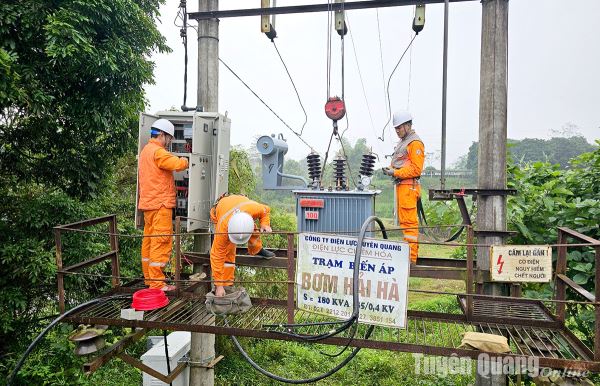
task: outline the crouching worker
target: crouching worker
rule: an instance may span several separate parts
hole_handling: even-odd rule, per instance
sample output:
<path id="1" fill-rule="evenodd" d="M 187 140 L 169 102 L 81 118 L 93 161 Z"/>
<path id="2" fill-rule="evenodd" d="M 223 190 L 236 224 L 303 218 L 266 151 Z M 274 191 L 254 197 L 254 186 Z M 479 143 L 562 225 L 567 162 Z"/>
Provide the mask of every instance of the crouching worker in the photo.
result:
<path id="1" fill-rule="evenodd" d="M 269 233 L 273 231 L 270 226 L 270 208 L 240 195 L 229 195 L 221 198 L 211 210 L 211 219 L 215 224 L 215 236 L 210 253 L 212 276 L 215 286 L 215 295 L 219 297 L 225 295 L 225 287 L 233 285 L 235 267 L 236 247 L 240 244 L 248 243 L 248 251 L 250 255 L 256 255 L 257 257 L 269 259 L 275 256 L 274 253 L 263 248 L 261 239 L 257 231 Z M 256 226 L 255 220 L 259 220 L 259 230 Z"/>
<path id="2" fill-rule="evenodd" d="M 139 193 L 138 209 L 143 210 L 144 224 L 144 236 L 141 251 L 142 268 L 146 285 L 166 291 L 175 290 L 174 286 L 166 284 L 163 270 L 170 258 L 172 251 L 172 235 L 173 231 L 172 210 L 176 205 L 176 192 L 173 171 L 181 171 L 188 168 L 188 159 L 174 156 L 166 150 L 174 135 L 174 125 L 166 119 L 159 119 L 152 124 L 151 133 L 151 138 L 140 153 L 138 169 Z"/>

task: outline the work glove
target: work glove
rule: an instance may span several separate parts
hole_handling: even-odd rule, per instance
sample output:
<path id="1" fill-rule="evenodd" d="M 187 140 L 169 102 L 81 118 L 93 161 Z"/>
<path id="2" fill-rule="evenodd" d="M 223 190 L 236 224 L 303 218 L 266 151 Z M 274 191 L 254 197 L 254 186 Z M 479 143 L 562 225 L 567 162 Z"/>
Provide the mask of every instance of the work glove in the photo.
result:
<path id="1" fill-rule="evenodd" d="M 390 176 L 392 177 L 394 174 L 394 169 L 393 169 L 389 167 L 386 167 L 382 168 L 382 171 L 385 175 Z"/>

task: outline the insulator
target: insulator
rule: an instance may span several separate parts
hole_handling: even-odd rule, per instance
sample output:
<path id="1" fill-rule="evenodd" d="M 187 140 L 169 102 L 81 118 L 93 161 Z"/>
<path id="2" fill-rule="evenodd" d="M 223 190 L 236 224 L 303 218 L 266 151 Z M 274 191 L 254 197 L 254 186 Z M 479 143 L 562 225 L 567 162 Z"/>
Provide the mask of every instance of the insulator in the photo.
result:
<path id="1" fill-rule="evenodd" d="M 342 157 L 339 157 L 333 160 L 334 166 L 333 165 L 334 173 L 334 177 L 336 190 L 347 190 L 345 173 L 346 169 L 346 159 Z"/>
<path id="2" fill-rule="evenodd" d="M 309 177 L 313 183 L 318 183 L 320 179 L 321 175 L 321 162 L 320 155 L 312 151 L 307 157 L 307 161 Z"/>
<path id="3" fill-rule="evenodd" d="M 360 175 L 369 177 L 373 175 L 374 168 L 376 157 L 373 153 L 368 153 L 370 154 L 365 154 L 362 156 L 362 160 L 360 170 Z"/>

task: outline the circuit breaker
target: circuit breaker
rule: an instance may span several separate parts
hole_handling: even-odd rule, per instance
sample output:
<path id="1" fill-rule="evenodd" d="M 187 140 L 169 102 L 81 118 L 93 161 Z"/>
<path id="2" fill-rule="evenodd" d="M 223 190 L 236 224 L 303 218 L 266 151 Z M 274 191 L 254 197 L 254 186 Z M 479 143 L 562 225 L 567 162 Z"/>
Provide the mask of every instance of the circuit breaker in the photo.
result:
<path id="1" fill-rule="evenodd" d="M 153 115 L 144 113 L 140 114 L 139 129 L 138 158 L 144 146 L 149 142 L 151 125 L 158 119 L 162 118 L 167 119 L 175 125 L 175 135 L 167 150 L 177 156 L 189 158 L 189 168 L 181 172 L 174 172 L 176 191 L 176 207 L 173 212 L 174 216 L 182 216 L 188 219 L 182 223 L 190 231 L 208 227 L 210 220 L 209 212 L 212 205 L 219 196 L 228 190 L 230 134 L 231 121 L 227 117 L 217 113 L 203 112 L 190 112 L 162 111 Z M 143 213 L 137 207 L 139 195 L 136 195 L 136 224 L 137 228 L 143 228 Z"/>

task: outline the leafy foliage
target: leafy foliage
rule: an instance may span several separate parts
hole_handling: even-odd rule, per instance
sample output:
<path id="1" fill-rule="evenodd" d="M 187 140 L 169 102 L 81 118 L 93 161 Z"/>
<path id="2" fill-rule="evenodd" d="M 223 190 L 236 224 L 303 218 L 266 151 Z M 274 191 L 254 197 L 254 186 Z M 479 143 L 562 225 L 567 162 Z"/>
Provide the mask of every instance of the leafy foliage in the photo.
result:
<path id="1" fill-rule="evenodd" d="M 130 0 L 109 1 L 103 0 L 86 1 L 68 0 L 45 2 L 27 0 L 23 1 L 6 1 L 0 4 L 0 136 L 0 177 L 13 177 L 20 181 L 32 181 L 59 187 L 71 196 L 84 198 L 92 196 L 100 189 L 99 184 L 115 160 L 131 148 L 135 138 L 137 113 L 144 107 L 143 85 L 153 81 L 153 64 L 148 58 L 153 51 L 165 52 L 169 50 L 154 23 L 161 0 L 134 1 Z"/>
<path id="2" fill-rule="evenodd" d="M 569 170 L 561 170 L 558 166 L 539 162 L 523 167 L 512 166 L 509 170 L 510 176 L 510 186 L 516 188 L 520 194 L 509 199 L 508 208 L 512 225 L 519 233 L 514 242 L 518 244 L 544 244 L 557 242 L 557 227 L 567 227 L 591 237 L 600 239 L 600 226 L 598 221 L 600 211 L 600 149 L 583 154 L 571 161 Z M 594 293 L 595 261 L 593 250 L 589 248 L 569 248 L 567 275 L 590 292 Z M 582 305 L 567 308 L 571 316 L 570 322 L 581 334 L 582 339 L 591 344 L 593 325 L 593 310 Z M 538 286 L 530 286 L 529 291 L 546 291 L 540 295 L 550 295 L 547 288 L 543 289 Z"/>
<path id="3" fill-rule="evenodd" d="M 138 111 L 144 108 L 144 85 L 153 82 L 153 63 L 148 59 L 152 53 L 170 51 L 155 25 L 161 0 L 95 0 L 19 1 L 10 0 L 0 3 L 0 195 L 4 198 L 0 204 L 0 267 L 5 273 L 0 279 L 0 353 L 2 360 L 0 371 L 4 376 L 26 344 L 56 312 L 56 267 L 52 226 L 112 213 L 121 214 L 119 232 L 133 233 L 133 194 L 130 169 L 135 161 L 133 156 L 123 157 L 135 144 Z M 46 360 L 41 354 L 31 360 L 40 366 L 25 367 L 22 382 L 29 384 L 81 384 L 68 345 L 51 337 L 44 342 L 46 353 L 54 360 Z M 68 265 L 107 251 L 108 244 L 106 235 L 65 235 L 64 263 Z M 82 301 L 103 290 L 107 280 L 73 276 L 65 283 L 72 301 Z M 127 275 L 138 269 L 139 239 L 121 240 L 122 274 Z M 92 273 L 107 274 L 110 270 L 106 264 L 88 268 Z M 90 229 L 106 232 L 106 226 Z M 66 369 L 73 364 L 73 371 Z"/>

